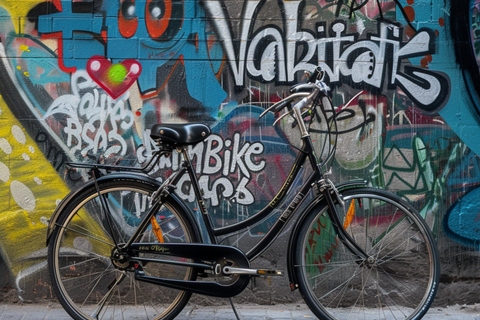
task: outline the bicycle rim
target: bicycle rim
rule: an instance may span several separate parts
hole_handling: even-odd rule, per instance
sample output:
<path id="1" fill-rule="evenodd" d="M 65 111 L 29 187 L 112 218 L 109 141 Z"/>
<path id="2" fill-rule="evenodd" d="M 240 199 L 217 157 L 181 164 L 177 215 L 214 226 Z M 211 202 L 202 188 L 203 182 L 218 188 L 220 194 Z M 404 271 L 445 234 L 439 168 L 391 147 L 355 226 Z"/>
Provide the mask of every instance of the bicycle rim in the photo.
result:
<path id="1" fill-rule="evenodd" d="M 111 259 L 116 244 L 120 245 L 126 242 L 136 229 L 138 224 L 149 208 L 151 190 L 143 186 L 129 186 L 118 184 L 99 186 L 112 218 L 113 227 L 109 227 L 96 190 L 91 190 L 86 196 L 82 194 L 81 199 L 74 198 L 71 205 L 66 207 L 50 243 L 49 252 L 49 268 L 55 293 L 67 312 L 76 319 L 172 319 L 183 309 L 191 294 L 186 292 L 137 281 L 130 262 L 135 257 L 126 257 L 122 261 Z M 138 242 L 153 243 L 174 243 L 193 242 L 194 236 L 191 227 L 174 205 L 167 203 L 154 215 L 156 223 L 152 223 L 142 234 Z M 147 275 L 180 280 L 195 280 L 196 274 L 192 268 L 168 264 L 148 262 L 143 264 L 143 270 Z M 150 257 L 158 259 L 182 260 L 179 258 L 155 255 Z"/>
<path id="2" fill-rule="evenodd" d="M 437 249 L 430 231 L 422 219 L 405 203 L 399 203 L 395 197 L 380 191 L 353 191 L 345 195 L 346 204 L 344 208 L 338 208 L 343 214 L 343 227 L 368 255 L 372 261 L 362 261 L 355 255 L 340 241 L 328 216 L 326 206 L 313 210 L 303 225 L 297 245 L 295 268 L 299 281 L 300 290 L 310 308 L 319 318 L 336 319 L 356 319 L 360 318 L 379 319 L 419 319 L 426 313 L 434 298 L 438 286 L 439 266 Z"/>

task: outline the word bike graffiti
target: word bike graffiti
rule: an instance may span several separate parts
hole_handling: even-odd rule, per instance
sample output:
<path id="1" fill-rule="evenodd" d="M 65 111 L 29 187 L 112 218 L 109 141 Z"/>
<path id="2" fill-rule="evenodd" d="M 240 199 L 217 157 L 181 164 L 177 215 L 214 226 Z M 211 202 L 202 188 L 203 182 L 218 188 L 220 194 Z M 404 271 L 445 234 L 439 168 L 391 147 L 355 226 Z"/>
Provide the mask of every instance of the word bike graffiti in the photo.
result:
<path id="1" fill-rule="evenodd" d="M 209 136 L 205 141 L 194 146 L 189 146 L 188 152 L 196 164 L 196 172 L 199 176 L 199 183 L 202 187 L 205 199 L 210 201 L 210 206 L 218 207 L 222 198 L 241 205 L 252 205 L 255 201 L 254 195 L 247 187 L 251 181 L 253 173 L 263 172 L 267 162 L 263 159 L 264 147 L 261 142 L 249 142 L 239 133 L 235 133 L 232 138 L 224 138 L 216 134 Z M 162 157 L 155 170 L 170 170 L 174 172 L 180 168 L 181 162 L 181 156 L 174 151 L 170 157 Z M 143 138 L 147 141 L 146 146 L 139 147 L 137 155 L 141 163 L 145 162 L 152 153 L 155 143 L 150 137 L 150 130 L 146 130 Z M 195 201 L 195 196 L 189 184 L 188 176 L 184 176 L 180 182 L 177 193 L 184 199 L 190 202 Z"/>

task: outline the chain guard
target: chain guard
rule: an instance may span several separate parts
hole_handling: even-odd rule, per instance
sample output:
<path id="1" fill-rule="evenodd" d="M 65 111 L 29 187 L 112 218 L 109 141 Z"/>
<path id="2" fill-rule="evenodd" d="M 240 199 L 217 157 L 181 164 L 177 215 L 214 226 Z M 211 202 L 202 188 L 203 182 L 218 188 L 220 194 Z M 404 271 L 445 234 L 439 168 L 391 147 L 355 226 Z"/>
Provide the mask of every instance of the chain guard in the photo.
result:
<path id="1" fill-rule="evenodd" d="M 229 264 L 244 268 L 249 268 L 250 264 L 244 253 L 235 247 L 220 245 L 191 243 L 185 244 L 141 243 L 135 243 L 130 246 L 129 251 L 133 260 L 136 255 L 143 253 L 174 256 L 192 260 L 196 262 L 208 263 L 211 267 L 217 281 L 200 281 L 182 280 L 154 277 L 147 275 L 141 269 L 135 270 L 135 278 L 138 280 L 177 289 L 210 296 L 221 297 L 232 297 L 242 292 L 248 284 L 250 279 L 249 275 L 226 276 L 221 273 L 225 264 Z"/>

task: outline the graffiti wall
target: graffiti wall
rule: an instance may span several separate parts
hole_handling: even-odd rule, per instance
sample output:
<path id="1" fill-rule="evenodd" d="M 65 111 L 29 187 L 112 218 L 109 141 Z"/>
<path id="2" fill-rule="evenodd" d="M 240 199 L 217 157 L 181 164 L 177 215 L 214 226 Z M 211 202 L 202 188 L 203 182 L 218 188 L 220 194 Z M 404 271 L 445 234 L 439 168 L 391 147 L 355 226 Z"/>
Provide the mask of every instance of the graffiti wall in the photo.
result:
<path id="1" fill-rule="evenodd" d="M 367 179 L 370 185 L 394 191 L 415 205 L 433 230 L 440 246 L 444 268 L 442 280 L 445 285 L 465 279 L 480 281 L 470 272 L 477 269 L 480 244 L 480 213 L 478 209 L 480 177 L 480 100 L 480 1 L 424 0 L 188 0 L 52 0 L 1 0 L 0 5 L 0 194 L 0 252 L 1 286 L 14 288 L 23 296 L 37 298 L 49 296 L 48 279 L 41 275 L 46 265 L 45 237 L 48 220 L 60 199 L 87 179 L 89 175 L 66 167 L 69 161 L 143 166 L 157 147 L 149 135 L 152 124 L 171 122 L 201 122 L 211 126 L 214 133 L 205 142 L 189 148 L 215 224 L 221 226 L 248 218 L 273 199 L 285 181 L 298 152 L 298 137 L 286 126 L 273 126 L 274 116 L 258 119 L 264 108 L 286 96 L 291 85 L 305 81 L 318 65 L 324 70 L 334 105 L 338 107 L 339 131 L 338 149 L 333 165 L 334 181 Z M 163 159 L 153 173 L 160 177 L 180 169 L 180 159 L 176 154 Z M 181 181 L 180 196 L 190 202 L 194 199 L 187 181 Z M 262 234 L 269 225 L 250 230 L 250 237 Z"/>

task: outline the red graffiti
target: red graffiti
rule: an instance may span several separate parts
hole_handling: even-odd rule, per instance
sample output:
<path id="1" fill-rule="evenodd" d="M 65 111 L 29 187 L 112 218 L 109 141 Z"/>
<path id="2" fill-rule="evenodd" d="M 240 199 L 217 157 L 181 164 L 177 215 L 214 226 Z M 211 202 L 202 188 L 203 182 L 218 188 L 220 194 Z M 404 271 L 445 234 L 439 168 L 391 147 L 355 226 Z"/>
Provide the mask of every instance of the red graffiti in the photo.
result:
<path id="1" fill-rule="evenodd" d="M 116 64 L 112 64 L 109 60 L 101 56 L 94 56 L 87 62 L 87 71 L 90 77 L 114 99 L 118 98 L 129 89 L 138 78 L 141 72 L 141 64 L 137 61 L 133 59 L 128 59 Z"/>

